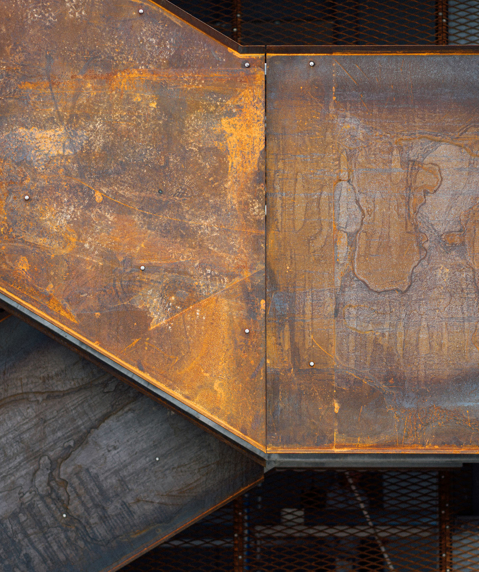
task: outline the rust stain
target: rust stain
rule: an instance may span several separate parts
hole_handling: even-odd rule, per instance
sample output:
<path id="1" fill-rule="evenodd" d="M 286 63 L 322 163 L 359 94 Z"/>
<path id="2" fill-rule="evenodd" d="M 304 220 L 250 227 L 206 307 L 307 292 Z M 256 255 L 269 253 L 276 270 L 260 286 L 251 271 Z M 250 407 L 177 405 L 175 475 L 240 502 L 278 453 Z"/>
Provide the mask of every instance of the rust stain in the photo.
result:
<path id="1" fill-rule="evenodd" d="M 248 54 L 251 69 L 245 69 L 243 57 L 154 4 L 148 8 L 148 18 L 135 18 L 123 0 L 113 0 L 100 22 L 97 7 L 85 4 L 82 18 L 71 17 L 60 0 L 51 0 L 54 22 L 41 12 L 33 28 L 25 12 L 15 13 L 9 4 L 0 0 L 6 28 L 5 42 L 11 46 L 6 72 L 15 94 L 6 105 L 0 143 L 0 290 L 38 315 L 258 448 L 265 448 L 264 371 L 264 175 L 264 56 Z"/>
<path id="2" fill-rule="evenodd" d="M 479 450 L 479 396 L 475 389 L 479 367 L 478 256 L 479 198 L 478 132 L 474 118 L 479 105 L 474 61 L 447 56 L 401 58 L 383 55 L 341 56 L 318 58 L 313 69 L 308 66 L 308 56 L 274 55 L 269 62 L 267 190 L 268 314 L 268 452 L 455 452 Z M 468 87 L 460 92 L 448 81 L 466 76 Z"/>
<path id="3" fill-rule="evenodd" d="M 251 109 L 261 109 L 264 105 L 261 93 L 247 89 L 228 102 L 232 109 L 237 109 L 237 113 L 229 117 L 222 118 L 221 125 L 225 135 L 228 152 L 229 163 L 227 188 L 230 202 L 234 204 L 241 195 L 238 191 L 237 186 L 239 181 L 246 187 L 254 183 L 251 176 L 260 165 L 261 154 L 264 148 L 264 119 L 260 114 L 251 113 Z M 233 205 L 238 208 L 238 204 Z"/>

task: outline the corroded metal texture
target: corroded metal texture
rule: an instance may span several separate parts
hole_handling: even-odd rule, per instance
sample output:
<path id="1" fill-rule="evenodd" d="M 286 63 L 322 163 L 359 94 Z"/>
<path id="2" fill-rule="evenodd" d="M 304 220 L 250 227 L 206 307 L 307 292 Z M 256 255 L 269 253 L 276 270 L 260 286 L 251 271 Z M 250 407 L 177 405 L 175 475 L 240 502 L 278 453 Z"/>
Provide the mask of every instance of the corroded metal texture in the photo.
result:
<path id="1" fill-rule="evenodd" d="M 17 319 L 12 317 L 0 322 L 0 555 L 2 571 L 69 572 L 97 572 L 115 569 L 203 516 L 262 478 L 262 468 L 240 452 L 223 443 L 193 424 L 97 368 L 86 360 Z"/>
<path id="2" fill-rule="evenodd" d="M 437 451 L 479 450 L 479 312 L 478 308 L 479 148 L 479 56 L 427 55 L 305 56 L 268 55 L 267 155 L 268 242 L 267 354 L 268 360 L 268 451 Z"/>
<path id="3" fill-rule="evenodd" d="M 125 0 L 82 1 L 0 0 L 1 123 L 0 144 L 0 292 L 42 317 L 258 448 L 264 447 L 264 172 L 262 158 L 264 143 L 264 55 L 240 55 L 164 9 L 150 3 Z"/>

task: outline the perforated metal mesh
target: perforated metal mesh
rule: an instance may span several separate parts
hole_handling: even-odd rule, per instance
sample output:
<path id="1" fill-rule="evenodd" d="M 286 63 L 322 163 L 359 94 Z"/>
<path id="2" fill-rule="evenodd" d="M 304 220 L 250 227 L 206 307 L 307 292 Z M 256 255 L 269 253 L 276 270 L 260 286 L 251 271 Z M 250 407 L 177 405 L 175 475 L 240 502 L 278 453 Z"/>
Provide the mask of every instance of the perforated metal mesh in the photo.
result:
<path id="1" fill-rule="evenodd" d="M 185 0 L 174 0 L 175 4 L 243 45 L 257 44 L 284 45 L 393 45 L 470 44 L 479 43 L 479 0 L 305 0 L 298 2 L 287 0 Z"/>
<path id="2" fill-rule="evenodd" d="M 477 572 L 479 569 L 479 517 L 472 517 L 469 519 L 463 518 L 457 524 L 454 537 L 453 550 L 453 565 L 451 570 Z"/>
<path id="3" fill-rule="evenodd" d="M 269 472 L 263 484 L 123 569 L 127 572 L 179 571 L 232 572 L 317 572 L 321 571 L 350 572 L 437 572 L 479 570 L 479 519 L 470 516 L 472 508 L 470 470 L 456 471 L 351 471 L 293 470 Z"/>
<path id="4" fill-rule="evenodd" d="M 478 509 L 479 491 L 477 487 L 478 482 L 473 483 L 473 467 L 468 468 L 457 474 L 452 474 L 451 487 L 452 515 L 451 513 L 452 541 L 451 571 L 477 572 L 479 568 L 479 518 Z M 474 466 L 476 476 L 479 472 L 479 466 Z"/>
<path id="5" fill-rule="evenodd" d="M 479 2 L 475 1 L 470 1 L 450 0 L 448 10 L 449 44 L 475 44 L 479 43 Z"/>

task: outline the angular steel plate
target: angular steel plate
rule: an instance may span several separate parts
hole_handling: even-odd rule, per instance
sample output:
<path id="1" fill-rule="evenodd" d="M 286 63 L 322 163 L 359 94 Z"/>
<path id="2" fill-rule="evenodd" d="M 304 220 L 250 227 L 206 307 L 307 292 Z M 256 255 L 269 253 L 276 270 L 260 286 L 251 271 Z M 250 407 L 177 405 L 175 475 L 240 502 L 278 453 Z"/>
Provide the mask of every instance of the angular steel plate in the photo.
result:
<path id="1" fill-rule="evenodd" d="M 197 520 L 262 478 L 262 468 L 241 452 L 225 444 L 181 416 L 170 411 L 14 317 L 0 322 L 0 483 L 0 555 L 2 571 L 69 572 L 96 572 L 119 569 L 124 564 Z"/>
<path id="2" fill-rule="evenodd" d="M 71 338 L 107 358 L 252 447 L 264 450 L 264 187 L 264 55 L 241 55 L 167 10 L 147 1 L 111 0 L 88 2 L 0 0 L 1 116 L 0 157 L 0 293 Z"/>

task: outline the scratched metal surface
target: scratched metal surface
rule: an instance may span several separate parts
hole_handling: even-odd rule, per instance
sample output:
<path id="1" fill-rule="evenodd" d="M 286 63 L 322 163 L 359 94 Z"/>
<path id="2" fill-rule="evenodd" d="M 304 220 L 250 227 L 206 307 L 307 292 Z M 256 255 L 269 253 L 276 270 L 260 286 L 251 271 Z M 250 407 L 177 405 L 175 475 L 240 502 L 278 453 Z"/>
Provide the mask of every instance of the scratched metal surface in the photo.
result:
<path id="1" fill-rule="evenodd" d="M 0 555 L 2 571 L 69 572 L 96 572 L 115 569 L 153 545 L 168 537 L 261 478 L 262 468 L 240 452 L 230 447 L 177 414 L 170 411 L 14 317 L 10 317 L 0 323 L 0 452 Z"/>
<path id="2" fill-rule="evenodd" d="M 154 3 L 125 0 L 82 1 L 0 0 L 0 120 L 0 291 L 167 392 L 255 446 L 264 447 L 264 166 L 264 55 L 239 55 Z"/>
<path id="3" fill-rule="evenodd" d="M 267 260 L 268 451 L 345 451 L 454 452 L 479 449 L 479 289 L 479 56 L 431 55 L 268 56 L 267 111 L 267 179 L 268 183 Z"/>

